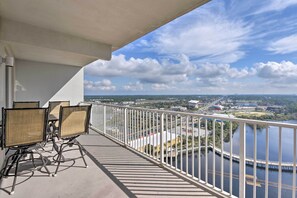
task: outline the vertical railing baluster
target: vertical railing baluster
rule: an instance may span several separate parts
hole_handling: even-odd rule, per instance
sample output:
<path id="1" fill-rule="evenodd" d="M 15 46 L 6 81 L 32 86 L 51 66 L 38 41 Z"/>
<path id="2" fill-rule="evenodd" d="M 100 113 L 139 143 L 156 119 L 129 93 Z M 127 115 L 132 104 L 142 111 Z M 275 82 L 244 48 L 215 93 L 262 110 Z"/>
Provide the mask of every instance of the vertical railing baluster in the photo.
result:
<path id="1" fill-rule="evenodd" d="M 159 133 L 159 115 L 160 114 L 156 113 L 156 128 L 157 134 L 156 135 L 157 149 L 156 158 L 159 159 L 159 151 L 157 150 L 160 150 L 159 141 L 159 136 L 160 138 Z"/>
<path id="2" fill-rule="evenodd" d="M 151 133 L 152 135 L 151 131 L 152 133 L 152 115 L 151 114 L 153 113 L 149 112 L 149 155 L 152 156 L 152 148 L 151 150 L 152 144 L 152 138 Z"/>
<path id="3" fill-rule="evenodd" d="M 128 123 L 127 124 L 128 128 L 127 135 L 127 142 L 130 146 L 130 141 L 131 141 L 130 137 L 131 131 L 131 117 L 130 110 L 127 110 L 127 119 Z"/>
<path id="4" fill-rule="evenodd" d="M 140 123 L 141 125 L 140 119 L 141 115 L 140 110 L 137 110 L 137 149 L 139 152 L 141 148 L 141 144 L 140 131 Z"/>
<path id="5" fill-rule="evenodd" d="M 206 118 L 205 121 L 205 182 L 208 183 L 208 122 Z"/>
<path id="6" fill-rule="evenodd" d="M 246 176 L 246 166 L 245 162 L 246 156 L 246 123 L 241 122 L 240 125 L 240 151 L 239 155 L 240 159 L 239 170 L 239 197 L 241 198 L 245 198 L 245 192 L 246 186 L 245 182 Z"/>
<path id="7" fill-rule="evenodd" d="M 279 127 L 279 140 L 278 161 L 279 162 L 278 167 L 278 198 L 281 198 L 282 188 L 282 127 Z"/>
<path id="8" fill-rule="evenodd" d="M 256 183 L 257 173 L 257 126 L 258 125 L 254 124 L 254 156 L 253 171 L 253 197 L 256 197 L 256 193 L 257 187 Z"/>
<path id="9" fill-rule="evenodd" d="M 145 129 L 145 120 L 143 119 L 145 119 L 144 115 L 144 111 L 142 110 L 141 125 L 142 126 L 141 129 L 141 134 L 142 138 L 141 136 L 142 142 L 142 150 L 144 154 L 145 145 L 144 143 L 145 135 L 144 136 Z"/>
<path id="10" fill-rule="evenodd" d="M 121 114 L 121 110 L 122 109 L 118 108 L 117 121 L 117 126 L 118 124 L 117 129 L 119 136 L 119 140 L 123 143 L 124 143 L 124 139 L 123 141 L 122 137 L 121 133 L 122 135 L 121 130 L 121 116 L 120 118 Z"/>
<path id="11" fill-rule="evenodd" d="M 292 198 L 295 198 L 296 196 L 296 146 L 297 142 L 296 144 L 297 139 L 296 141 L 297 132 L 296 128 L 294 128 L 293 141 L 293 183 L 292 181 L 293 185 L 292 194 Z"/>
<path id="12" fill-rule="evenodd" d="M 130 117 L 131 123 L 131 129 L 130 127 L 131 132 L 130 137 L 131 135 L 131 141 L 130 145 L 131 145 L 133 149 L 134 147 L 134 142 L 135 144 L 134 137 L 134 124 L 133 126 L 134 122 L 134 118 L 133 120 L 134 117 L 133 114 L 134 116 L 133 111 L 135 110 L 131 109 L 130 112 L 131 119 Z"/>
<path id="13" fill-rule="evenodd" d="M 230 196 L 232 196 L 233 192 L 232 194 L 233 188 L 233 124 L 231 120 L 230 122 L 230 155 L 229 166 L 230 170 L 229 168 L 230 175 L 229 186 Z"/>
<path id="14" fill-rule="evenodd" d="M 124 142 L 127 147 L 128 142 L 127 129 L 127 108 L 125 108 L 124 111 Z"/>
<path id="15" fill-rule="evenodd" d="M 141 125 L 140 127 L 141 123 L 141 112 L 140 110 L 136 111 L 138 112 L 137 121 L 138 128 L 137 129 L 137 138 L 138 142 L 137 140 L 138 146 L 138 151 L 141 151 L 141 142 L 142 144 L 141 139 Z"/>
<path id="16" fill-rule="evenodd" d="M 195 146 L 194 148 L 195 144 L 194 139 L 195 139 L 194 130 L 194 118 L 195 117 L 191 116 L 192 120 L 191 118 L 192 122 L 192 171 L 191 169 L 192 173 L 192 178 L 194 178 L 194 165 L 195 165 L 194 161 L 195 157 L 194 159 L 195 155 L 194 152 Z"/>
<path id="17" fill-rule="evenodd" d="M 116 108 L 113 108 L 113 116 L 114 120 L 113 118 L 114 124 L 113 122 L 114 126 L 113 129 L 114 127 L 114 133 L 111 135 L 114 137 L 117 139 L 118 139 L 117 135 L 116 124 Z"/>
<path id="18" fill-rule="evenodd" d="M 145 114 L 145 118 L 146 128 L 145 132 L 146 142 L 146 151 L 148 155 L 149 153 L 149 138 L 148 140 L 149 136 L 149 122 L 148 115 L 149 117 L 149 112 L 146 111 Z"/>
<path id="19" fill-rule="evenodd" d="M 137 110 L 134 110 L 134 137 L 135 145 L 135 149 L 137 149 Z"/>
<path id="20" fill-rule="evenodd" d="M 103 134 L 106 135 L 106 106 L 103 106 Z"/>
<path id="21" fill-rule="evenodd" d="M 155 113 L 153 113 L 153 138 L 152 136 L 153 140 L 153 146 L 154 144 L 153 149 L 153 158 L 155 158 L 155 145 L 156 147 L 155 138 L 155 134 L 156 136 L 155 131 L 156 127 L 155 122 Z"/>
<path id="22" fill-rule="evenodd" d="M 212 173 L 213 187 L 215 187 L 216 175 L 215 159 L 216 144 L 215 140 L 216 124 L 216 119 L 214 119 L 213 122 L 212 140 L 213 141 L 212 145 L 213 143 L 212 147 L 213 146 L 212 156 L 213 160 L 212 169 Z"/>
<path id="23" fill-rule="evenodd" d="M 172 121 L 173 117 L 171 113 L 170 118 L 170 165 L 172 168 L 172 132 L 173 128 Z"/>
<path id="24" fill-rule="evenodd" d="M 177 169 L 178 154 L 177 145 L 178 147 L 177 143 L 178 141 L 177 134 L 177 126 L 178 118 L 176 114 L 175 116 L 175 169 Z"/>
<path id="25" fill-rule="evenodd" d="M 163 139 L 164 123 L 164 113 L 161 113 L 160 120 L 161 118 L 160 123 L 160 133 L 161 131 L 160 136 L 160 164 L 163 165 L 164 163 L 164 146 Z"/>
<path id="26" fill-rule="evenodd" d="M 166 117 L 165 124 L 165 131 L 164 129 L 165 133 L 165 135 L 166 143 L 165 141 L 166 145 L 166 156 L 165 154 L 166 162 L 166 166 L 168 163 L 168 114 L 166 114 L 165 119 Z"/>
<path id="27" fill-rule="evenodd" d="M 267 125 L 266 130 L 266 159 L 265 174 L 265 198 L 268 198 L 268 191 L 269 185 L 268 187 L 269 181 L 269 177 L 268 173 L 269 174 L 268 170 L 269 170 L 268 164 L 269 162 L 269 129 Z"/>
<path id="28" fill-rule="evenodd" d="M 201 124 L 201 119 L 199 116 L 198 121 L 198 164 L 197 162 L 198 168 L 198 180 L 200 183 L 201 179 L 201 136 L 200 138 L 201 132 L 200 134 L 201 130 L 200 126 Z"/>
<path id="29" fill-rule="evenodd" d="M 139 121 L 140 122 L 139 127 L 140 125 L 140 143 L 141 141 L 140 150 L 143 151 L 144 149 L 144 135 L 143 137 L 144 131 L 144 120 L 143 122 L 144 116 L 144 112 L 145 111 L 141 110 Z"/>
<path id="30" fill-rule="evenodd" d="M 112 136 L 116 138 L 117 140 L 117 136 L 116 123 L 116 108 L 113 108 L 113 125 L 114 133 L 112 133 Z"/>
<path id="31" fill-rule="evenodd" d="M 221 190 L 223 193 L 224 189 L 224 143 L 223 139 L 224 135 L 224 123 L 225 122 L 221 121 Z"/>
<path id="32" fill-rule="evenodd" d="M 189 170 L 188 165 L 189 167 L 188 158 L 188 151 L 189 153 L 188 148 L 188 139 L 189 133 L 188 135 L 188 130 L 189 120 L 187 115 L 186 118 L 186 173 L 188 176 L 188 168 Z"/>
<path id="33" fill-rule="evenodd" d="M 180 116 L 180 138 L 181 136 L 180 141 L 180 172 L 183 172 L 183 142 L 182 127 L 182 116 Z"/>

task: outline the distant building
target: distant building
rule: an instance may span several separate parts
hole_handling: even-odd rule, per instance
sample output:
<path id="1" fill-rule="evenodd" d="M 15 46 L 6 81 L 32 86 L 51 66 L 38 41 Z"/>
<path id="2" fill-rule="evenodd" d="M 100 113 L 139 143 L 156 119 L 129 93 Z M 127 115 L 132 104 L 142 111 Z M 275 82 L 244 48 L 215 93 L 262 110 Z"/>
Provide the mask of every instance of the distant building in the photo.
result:
<path id="1" fill-rule="evenodd" d="M 266 111 L 265 110 L 265 108 L 263 107 L 257 107 L 256 106 L 255 111 L 260 112 Z"/>
<path id="2" fill-rule="evenodd" d="M 159 152 L 160 151 L 160 147 L 161 141 L 160 143 L 161 137 L 161 133 L 152 133 L 145 137 L 141 136 L 140 138 L 130 141 L 129 144 L 131 147 L 139 149 L 142 151 L 144 151 L 146 145 L 152 145 L 154 148 L 155 146 L 155 151 Z M 172 134 L 170 131 L 163 131 L 162 136 L 163 145 L 166 141 L 167 140 L 169 145 L 172 140 L 172 143 L 175 144 L 175 142 L 179 136 L 175 136 L 175 135 L 174 131 Z"/>
<path id="3" fill-rule="evenodd" d="M 237 102 L 236 105 L 240 107 L 257 107 L 258 106 L 257 103 L 243 102 Z"/>
<path id="4" fill-rule="evenodd" d="M 134 105 L 135 102 L 133 101 L 123 101 L 122 104 L 125 105 Z"/>
<path id="5" fill-rule="evenodd" d="M 209 110 L 215 110 L 220 111 L 218 110 L 223 110 L 224 106 L 218 105 L 214 105 L 210 107 L 209 106 Z"/>
<path id="6" fill-rule="evenodd" d="M 171 109 L 173 111 L 187 111 L 187 107 L 177 106 L 171 106 L 170 110 Z"/>
<path id="7" fill-rule="evenodd" d="M 279 106 L 275 105 L 276 106 L 268 106 L 266 110 L 271 112 L 278 113 L 282 113 L 284 109 L 284 107 L 283 106 Z"/>
<path id="8" fill-rule="evenodd" d="M 194 109 L 199 107 L 199 101 L 197 100 L 192 100 L 188 101 L 188 108 L 190 109 Z"/>

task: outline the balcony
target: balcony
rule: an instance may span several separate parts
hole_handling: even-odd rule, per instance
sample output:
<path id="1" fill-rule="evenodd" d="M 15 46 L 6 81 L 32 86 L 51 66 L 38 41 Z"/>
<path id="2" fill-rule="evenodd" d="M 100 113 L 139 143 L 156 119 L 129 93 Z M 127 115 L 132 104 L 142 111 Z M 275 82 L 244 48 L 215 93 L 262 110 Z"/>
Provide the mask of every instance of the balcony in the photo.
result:
<path id="1" fill-rule="evenodd" d="M 17 182 L 15 197 L 58 197 L 87 197 L 154 197 L 158 196 L 175 197 L 195 196 L 210 197 L 296 197 L 296 148 L 297 128 L 296 124 L 270 122 L 232 118 L 224 118 L 215 116 L 126 107 L 111 105 L 93 104 L 91 133 L 79 138 L 87 156 L 88 169 L 84 168 L 82 160 L 78 158 L 72 161 L 65 162 L 57 177 L 50 178 L 41 171 L 28 171 L 29 165 L 24 165 Z M 42 152 L 47 157 L 49 170 L 53 172 L 56 166 L 54 160 L 56 153 L 51 151 L 51 144 L 48 144 Z M 12 182 L 12 178 L 5 178 L 1 184 L 0 197 L 10 197 L 7 192 Z M 77 151 L 71 150 L 65 155 L 66 159 L 80 156 Z"/>
<path id="2" fill-rule="evenodd" d="M 160 167 L 156 164 L 137 153 L 128 149 L 91 129 L 90 134 L 82 136 L 78 139 L 85 149 L 88 168 L 85 168 L 83 162 L 80 158 L 63 163 L 56 177 L 50 177 L 42 170 L 33 172 L 31 163 L 22 165 L 20 170 L 14 195 L 9 195 L 13 177 L 4 178 L 1 183 L 0 194 L 0 198 L 11 197 L 111 197 L 154 197 L 158 196 L 175 197 L 195 197 L 199 196 L 208 197 L 217 197 L 217 193 L 211 193 L 201 186 L 197 186 L 171 172 Z M 40 148 L 36 148 L 48 159 L 48 168 L 53 173 L 57 165 L 52 161 L 56 155 L 56 151 L 51 151 L 53 145 L 47 144 L 43 152 Z M 65 158 L 74 158 L 79 156 L 79 152 L 75 150 L 65 153 Z"/>

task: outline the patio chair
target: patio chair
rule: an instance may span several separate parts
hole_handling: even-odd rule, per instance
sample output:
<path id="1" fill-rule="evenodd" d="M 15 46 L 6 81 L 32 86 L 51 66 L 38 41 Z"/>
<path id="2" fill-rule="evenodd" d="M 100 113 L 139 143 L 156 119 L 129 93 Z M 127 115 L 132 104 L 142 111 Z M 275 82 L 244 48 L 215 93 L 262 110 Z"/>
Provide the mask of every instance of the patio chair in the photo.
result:
<path id="1" fill-rule="evenodd" d="M 48 119 L 50 123 L 49 124 L 50 131 L 53 132 L 58 128 L 59 122 L 57 121 L 59 117 L 60 109 L 61 106 L 68 106 L 70 105 L 70 101 L 49 101 L 49 104 Z"/>
<path id="2" fill-rule="evenodd" d="M 40 102 L 38 101 L 13 101 L 13 108 L 39 108 L 40 104 Z"/>
<path id="3" fill-rule="evenodd" d="M 70 106 L 70 101 L 49 101 L 49 115 L 52 115 L 58 118 L 59 118 L 60 108 L 62 106 Z"/>
<path id="4" fill-rule="evenodd" d="M 58 137 L 62 139 L 64 141 L 60 146 L 58 153 L 57 160 L 58 164 L 54 175 L 55 177 L 57 173 L 61 162 L 62 162 L 62 157 L 64 158 L 62 155 L 66 147 L 71 147 L 74 145 L 78 146 L 81 156 L 85 165 L 87 168 L 87 164 L 84 157 L 81 144 L 76 140 L 77 137 L 83 134 L 85 134 L 89 132 L 89 123 L 90 119 L 91 105 L 83 105 L 79 106 L 71 106 L 65 107 L 61 106 L 60 109 L 59 125 L 58 132 Z"/>
<path id="5" fill-rule="evenodd" d="M 49 171 L 46 166 L 46 162 L 44 157 L 37 151 L 32 152 L 32 148 L 36 145 L 44 141 L 45 141 L 45 134 L 47 123 L 47 108 L 35 108 L 13 109 L 6 109 L 2 108 L 2 139 L 1 146 L 3 150 L 5 148 L 11 151 L 15 151 L 12 155 L 8 156 L 5 160 L 4 167 L 0 173 L 0 179 L 4 176 L 14 176 L 12 188 L 10 194 L 14 194 L 15 185 L 16 183 L 19 165 L 19 162 L 24 161 L 28 161 L 23 159 L 29 154 L 33 164 L 34 168 L 36 168 L 33 153 L 37 153 L 39 155 L 42 162 L 42 167 L 44 167 L 48 174 L 51 175 Z M 15 170 L 13 175 L 9 175 L 10 170 L 15 164 Z"/>

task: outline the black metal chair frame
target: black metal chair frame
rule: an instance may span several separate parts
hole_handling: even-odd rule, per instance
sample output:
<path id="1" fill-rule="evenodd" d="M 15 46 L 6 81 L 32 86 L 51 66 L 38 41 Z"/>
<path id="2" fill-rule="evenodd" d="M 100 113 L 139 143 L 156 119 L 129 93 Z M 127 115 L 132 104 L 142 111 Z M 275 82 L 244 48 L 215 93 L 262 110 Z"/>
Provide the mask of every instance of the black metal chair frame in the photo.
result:
<path id="1" fill-rule="evenodd" d="M 57 150 L 58 154 L 57 160 L 58 164 L 55 171 L 54 176 L 56 176 L 59 169 L 60 164 L 65 161 L 65 160 L 62 154 L 66 147 L 71 147 L 74 145 L 78 146 L 78 150 L 80 151 L 81 157 L 82 158 L 86 169 L 88 166 L 84 157 L 82 145 L 75 139 L 81 135 L 75 135 L 75 136 L 63 138 L 60 138 L 64 141 L 67 141 L 61 144 L 59 149 L 58 152 Z M 87 134 L 89 133 L 89 126 L 91 109 L 91 105 L 85 105 L 88 106 L 87 116 L 85 126 L 86 131 L 83 132 Z M 60 132 L 62 123 L 62 118 L 63 114 L 62 112 L 64 108 L 69 108 L 74 107 L 76 106 L 68 106 L 62 107 L 61 105 L 60 109 L 59 120 L 59 130 L 58 137 L 60 136 Z M 81 106 L 83 106 L 82 104 Z"/>
<path id="2" fill-rule="evenodd" d="M 10 194 L 14 194 L 15 184 L 16 184 L 19 162 L 24 161 L 28 161 L 26 160 L 22 160 L 28 153 L 30 156 L 30 160 L 32 160 L 32 164 L 35 169 L 36 167 L 33 154 L 35 153 L 39 155 L 42 162 L 42 167 L 40 168 L 44 167 L 50 177 L 52 175 L 46 166 L 46 161 L 44 157 L 37 151 L 33 151 L 28 149 L 35 147 L 33 146 L 38 145 L 38 142 L 36 143 L 22 145 L 14 146 L 10 146 L 8 147 L 6 146 L 5 137 L 6 133 L 5 132 L 6 110 L 10 110 L 8 109 L 2 108 L 2 139 L 1 146 L 2 150 L 6 147 L 7 149 L 5 153 L 5 157 L 11 149 L 16 151 L 5 159 L 5 164 L 1 170 L 0 171 L 0 181 L 3 177 L 14 176 L 14 178 L 12 188 Z M 45 109 L 45 122 L 43 132 L 43 140 L 45 140 L 47 121 L 47 109 Z M 15 164 L 15 169 L 14 174 L 9 174 L 10 171 Z M 35 108 L 18 108 L 18 110 L 23 109 L 37 109 Z M 41 108 L 39 109 L 43 109 L 45 108 Z"/>

